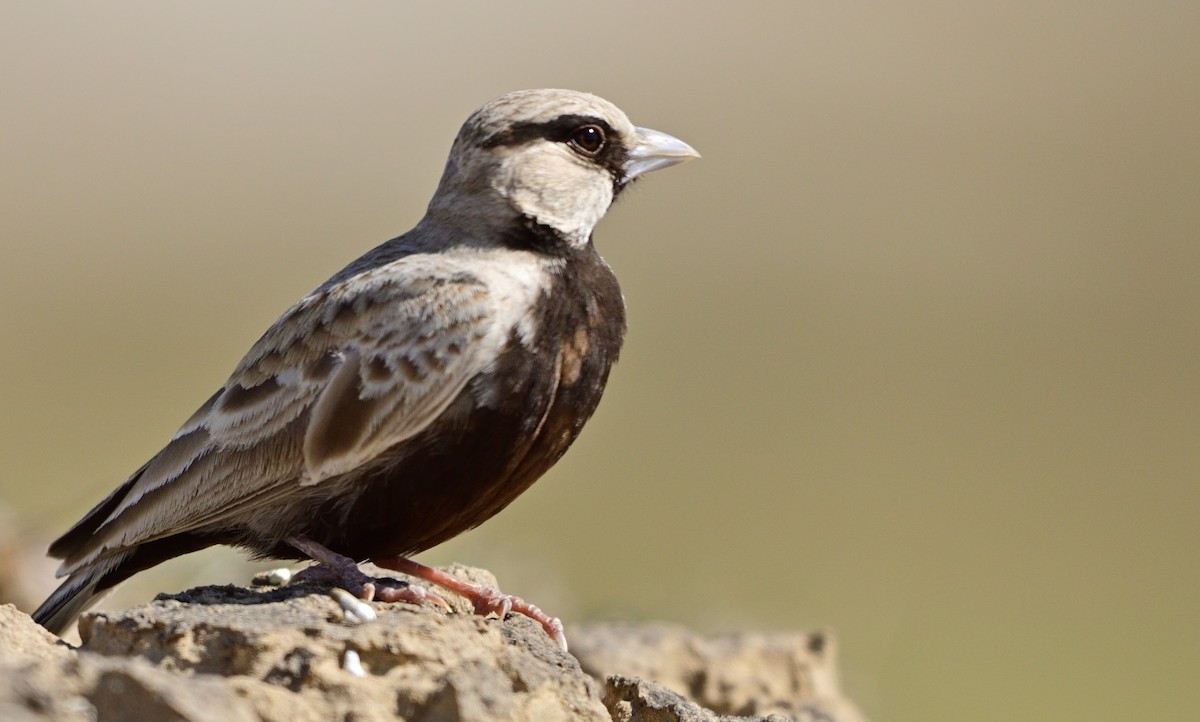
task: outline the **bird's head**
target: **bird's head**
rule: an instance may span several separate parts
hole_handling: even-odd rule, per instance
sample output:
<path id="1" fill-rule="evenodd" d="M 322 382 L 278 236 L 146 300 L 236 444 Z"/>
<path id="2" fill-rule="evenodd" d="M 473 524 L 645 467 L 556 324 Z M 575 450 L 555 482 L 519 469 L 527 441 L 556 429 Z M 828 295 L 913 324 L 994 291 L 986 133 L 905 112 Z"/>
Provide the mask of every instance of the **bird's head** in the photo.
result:
<path id="1" fill-rule="evenodd" d="M 488 231 L 522 218 L 548 229 L 570 246 L 586 245 L 593 229 L 622 188 L 642 174 L 700 156 L 691 146 L 666 133 L 634 126 L 619 108 L 598 96 L 569 90 L 541 89 L 512 92 L 486 104 L 468 118 L 455 140 L 441 181 L 429 209 L 430 215 L 472 226 L 467 230 Z"/>

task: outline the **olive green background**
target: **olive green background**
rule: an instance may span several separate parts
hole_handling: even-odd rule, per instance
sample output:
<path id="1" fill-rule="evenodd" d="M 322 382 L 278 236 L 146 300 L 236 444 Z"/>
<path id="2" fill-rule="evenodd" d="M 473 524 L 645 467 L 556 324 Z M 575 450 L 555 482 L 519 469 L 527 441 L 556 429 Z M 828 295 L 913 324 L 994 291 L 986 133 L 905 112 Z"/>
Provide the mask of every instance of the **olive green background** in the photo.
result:
<path id="1" fill-rule="evenodd" d="M 282 310 L 363 250 L 409 228 L 422 214 L 457 126 L 478 104 L 516 87 L 564 86 L 603 94 L 643 124 L 687 139 L 705 158 L 639 181 L 598 228 L 596 242 L 624 283 L 632 329 L 603 405 L 574 450 L 530 492 L 485 526 L 421 557 L 491 567 L 506 587 L 567 618 L 669 619 L 708 629 L 832 627 L 838 634 L 846 687 L 875 721 L 1194 719 L 1200 698 L 1200 452 L 1200 3 L 996 3 L 916 1 L 904 3 L 264 3 L 5 3 L 0 19 L 0 495 L 39 536 L 57 534 L 160 447 Z M 229 551 L 179 560 L 136 579 L 111 604 L 135 603 L 162 589 L 246 579 Z"/>

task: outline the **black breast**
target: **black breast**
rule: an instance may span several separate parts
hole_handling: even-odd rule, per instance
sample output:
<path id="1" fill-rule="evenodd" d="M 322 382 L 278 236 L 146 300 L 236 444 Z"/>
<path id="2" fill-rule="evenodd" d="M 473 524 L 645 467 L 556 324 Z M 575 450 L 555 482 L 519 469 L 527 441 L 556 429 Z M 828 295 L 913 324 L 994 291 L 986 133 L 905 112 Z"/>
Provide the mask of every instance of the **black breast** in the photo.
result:
<path id="1" fill-rule="evenodd" d="M 562 456 L 597 407 L 611 368 L 618 356 L 625 329 L 624 304 L 616 279 L 590 243 L 586 248 L 570 251 L 568 261 L 536 304 L 537 334 L 529 345 L 512 337 L 491 371 L 473 379 L 437 423 L 367 469 L 352 473 L 337 497 L 315 498 L 296 530 L 340 553 L 358 559 L 413 553 L 427 549 L 485 521 L 514 500 Z"/>

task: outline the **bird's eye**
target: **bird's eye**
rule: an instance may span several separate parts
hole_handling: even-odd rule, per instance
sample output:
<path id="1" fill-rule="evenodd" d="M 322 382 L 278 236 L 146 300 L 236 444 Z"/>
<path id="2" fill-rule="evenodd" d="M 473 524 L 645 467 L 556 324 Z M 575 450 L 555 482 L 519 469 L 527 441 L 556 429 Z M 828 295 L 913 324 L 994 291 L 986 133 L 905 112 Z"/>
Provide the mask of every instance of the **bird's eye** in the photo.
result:
<path id="1" fill-rule="evenodd" d="M 578 128 L 574 131 L 570 138 L 571 145 L 588 156 L 596 156 L 604 146 L 606 140 L 604 132 L 600 127 L 593 125 L 589 125 Z"/>

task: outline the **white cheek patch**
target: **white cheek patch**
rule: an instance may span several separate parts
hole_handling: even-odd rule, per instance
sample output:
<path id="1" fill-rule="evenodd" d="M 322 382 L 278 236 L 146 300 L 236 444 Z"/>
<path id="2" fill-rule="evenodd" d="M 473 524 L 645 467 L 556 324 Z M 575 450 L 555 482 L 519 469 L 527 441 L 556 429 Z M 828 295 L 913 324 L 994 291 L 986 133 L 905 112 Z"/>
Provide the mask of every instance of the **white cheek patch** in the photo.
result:
<path id="1" fill-rule="evenodd" d="M 561 144 L 542 141 L 518 149 L 502 161 L 493 186 L 522 213 L 555 230 L 574 245 L 582 246 L 587 243 L 595 226 L 602 218 L 613 201 L 613 182 L 610 172 L 578 156 Z"/>

